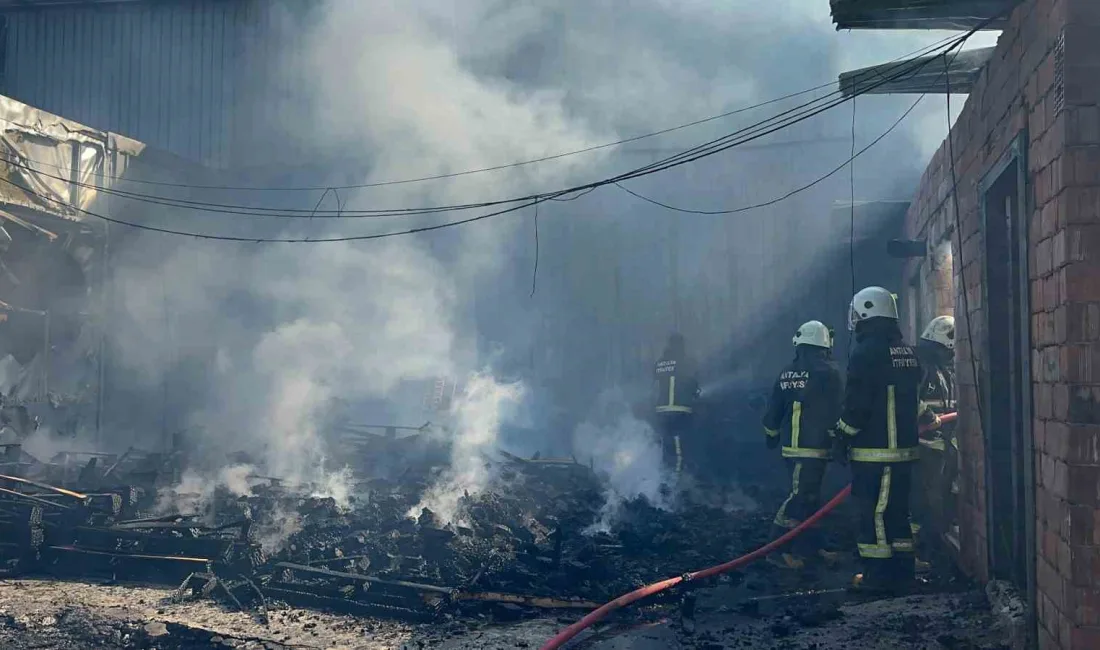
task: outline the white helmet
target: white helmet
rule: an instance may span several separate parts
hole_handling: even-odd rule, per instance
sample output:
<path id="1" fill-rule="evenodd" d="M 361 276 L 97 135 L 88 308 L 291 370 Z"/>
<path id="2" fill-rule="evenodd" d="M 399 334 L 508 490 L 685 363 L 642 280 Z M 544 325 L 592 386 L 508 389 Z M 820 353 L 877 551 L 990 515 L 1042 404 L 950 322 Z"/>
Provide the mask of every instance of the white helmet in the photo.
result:
<path id="1" fill-rule="evenodd" d="M 792 340 L 794 345 L 809 345 L 828 349 L 832 348 L 832 337 L 830 333 L 829 328 L 819 321 L 813 320 L 801 325 Z"/>
<path id="2" fill-rule="evenodd" d="M 848 321 L 849 330 L 854 330 L 857 323 L 861 321 L 876 317 L 888 318 L 898 320 L 898 314 L 896 296 L 883 287 L 871 286 L 863 289 L 856 293 L 851 302 Z"/>
<path id="3" fill-rule="evenodd" d="M 937 343 L 948 349 L 954 349 L 955 343 L 955 322 L 953 316 L 946 315 L 937 317 L 931 320 L 925 329 L 921 336 L 922 339 Z"/>

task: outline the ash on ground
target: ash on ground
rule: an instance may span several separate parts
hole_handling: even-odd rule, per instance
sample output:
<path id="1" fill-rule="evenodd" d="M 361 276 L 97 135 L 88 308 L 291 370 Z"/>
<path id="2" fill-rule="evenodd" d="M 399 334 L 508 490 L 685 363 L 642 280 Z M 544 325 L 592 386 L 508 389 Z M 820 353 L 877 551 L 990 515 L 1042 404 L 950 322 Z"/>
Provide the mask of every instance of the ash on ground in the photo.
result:
<path id="1" fill-rule="evenodd" d="M 135 454 L 95 461 L 41 463 L 21 455 L 0 473 L 0 552 L 6 580 L 0 580 L 0 639 L 5 647 L 107 648 L 262 647 L 386 648 L 536 648 L 553 633 L 604 602 L 646 584 L 724 562 L 770 542 L 772 512 L 785 496 L 782 481 L 761 481 L 743 489 L 730 484 L 687 484 L 671 508 L 655 507 L 640 497 L 607 507 L 607 488 L 591 468 L 570 459 L 521 459 L 503 453 L 491 462 L 494 482 L 478 493 L 461 495 L 450 523 L 420 503 L 438 477 L 437 465 L 413 466 L 389 478 L 348 482 L 342 498 L 320 496 L 324 486 L 292 484 L 241 470 L 215 488 L 189 493 L 171 459 Z M 997 641 L 977 635 L 990 629 L 986 607 L 949 568 L 923 576 L 917 599 L 855 604 L 843 591 L 857 565 L 852 552 L 837 566 L 813 565 L 794 575 L 762 561 L 720 578 L 691 583 L 618 613 L 576 642 L 580 648 L 690 647 L 785 647 L 995 648 Z M 822 522 L 828 547 L 853 550 L 851 514 L 841 507 Z M 198 511 L 170 510 L 186 504 Z"/>

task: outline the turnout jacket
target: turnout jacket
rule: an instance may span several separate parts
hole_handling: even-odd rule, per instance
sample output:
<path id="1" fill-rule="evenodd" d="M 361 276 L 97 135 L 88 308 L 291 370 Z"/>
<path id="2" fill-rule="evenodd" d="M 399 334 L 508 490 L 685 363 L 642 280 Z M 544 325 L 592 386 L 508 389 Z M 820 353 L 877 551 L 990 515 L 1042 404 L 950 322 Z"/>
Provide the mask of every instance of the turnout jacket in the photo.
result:
<path id="1" fill-rule="evenodd" d="M 782 456 L 789 458 L 826 458 L 830 456 L 831 442 L 829 433 L 839 417 L 843 390 L 842 378 L 838 366 L 822 353 L 800 350 L 795 360 L 782 371 L 776 381 L 763 420 L 765 434 L 770 437 L 781 436 Z"/>
<path id="2" fill-rule="evenodd" d="M 657 413 L 693 413 L 699 387 L 692 363 L 681 352 L 667 352 L 656 362 L 654 372 L 656 388 L 655 409 Z"/>
<path id="3" fill-rule="evenodd" d="M 936 365 L 926 365 L 924 371 L 924 375 L 920 391 L 921 409 L 918 421 L 921 425 L 932 425 L 938 416 L 948 412 L 956 412 L 956 405 L 954 376 L 951 371 Z M 957 448 L 957 441 L 954 435 L 954 423 L 948 423 L 926 435 L 934 436 L 938 435 L 949 441 Z"/>
<path id="4" fill-rule="evenodd" d="M 915 461 L 919 455 L 918 418 L 928 407 L 922 406 L 919 396 L 923 373 L 913 348 L 903 341 L 895 320 L 873 319 L 862 324 L 849 360 L 842 414 L 836 428 L 846 439 L 851 461 L 889 463 Z"/>
<path id="5" fill-rule="evenodd" d="M 924 369 L 920 395 L 921 402 L 926 408 L 922 409 L 922 423 L 934 420 L 933 416 L 956 410 L 955 384 L 953 373 L 934 365 L 927 365 Z"/>

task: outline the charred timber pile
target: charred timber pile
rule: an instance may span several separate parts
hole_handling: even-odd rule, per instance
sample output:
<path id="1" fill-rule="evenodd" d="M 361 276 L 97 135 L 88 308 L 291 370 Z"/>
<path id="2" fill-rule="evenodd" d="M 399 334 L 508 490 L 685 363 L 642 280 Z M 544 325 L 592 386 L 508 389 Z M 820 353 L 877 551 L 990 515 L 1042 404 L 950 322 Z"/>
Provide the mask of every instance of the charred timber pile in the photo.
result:
<path id="1" fill-rule="evenodd" d="M 416 621 L 430 620 L 444 613 L 462 615 L 491 613 L 498 618 L 516 618 L 544 609 L 588 609 L 648 582 L 721 562 L 768 541 L 770 518 L 767 512 L 696 503 L 668 512 L 638 500 L 622 504 L 613 525 L 598 533 L 593 530 L 607 501 L 606 488 L 588 467 L 571 460 L 522 459 L 504 454 L 496 466 L 496 488 L 459 499 L 457 523 L 446 523 L 428 508 L 417 508 L 432 476 L 426 471 L 398 479 L 360 482 L 349 505 L 316 496 L 310 488 L 256 476 L 244 497 L 218 489 L 200 513 L 164 512 L 164 476 L 172 474 L 171 459 L 130 454 L 130 458 L 92 458 L 77 472 L 66 462 L 38 463 L 24 458 L 4 466 L 0 479 L 0 577 L 35 576 L 179 585 L 178 597 L 207 596 L 238 608 L 264 611 L 273 603 Z"/>

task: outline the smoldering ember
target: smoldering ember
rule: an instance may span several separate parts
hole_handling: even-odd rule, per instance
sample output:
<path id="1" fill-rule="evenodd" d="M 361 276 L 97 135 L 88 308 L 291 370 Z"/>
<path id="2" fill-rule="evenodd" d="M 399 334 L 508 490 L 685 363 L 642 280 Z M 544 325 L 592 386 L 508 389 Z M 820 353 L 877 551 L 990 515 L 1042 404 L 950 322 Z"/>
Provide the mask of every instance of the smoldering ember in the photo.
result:
<path id="1" fill-rule="evenodd" d="M 474 0 L 0 0 L 0 649 L 350 648 L 381 650 L 748 648 L 805 650 L 1100 649 L 1100 378 L 1100 264 L 1100 96 L 1096 79 L 1100 4 L 1092 0 L 848 0 L 557 2 Z"/>

